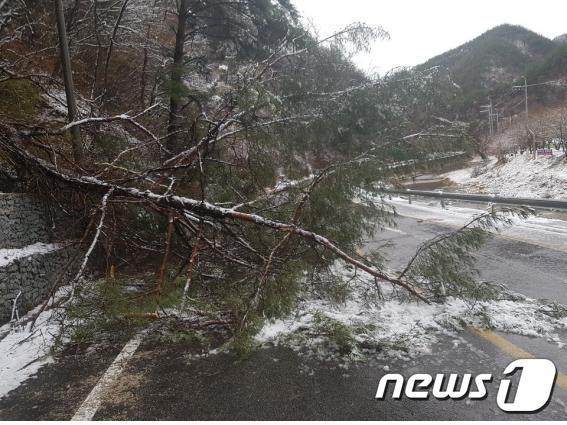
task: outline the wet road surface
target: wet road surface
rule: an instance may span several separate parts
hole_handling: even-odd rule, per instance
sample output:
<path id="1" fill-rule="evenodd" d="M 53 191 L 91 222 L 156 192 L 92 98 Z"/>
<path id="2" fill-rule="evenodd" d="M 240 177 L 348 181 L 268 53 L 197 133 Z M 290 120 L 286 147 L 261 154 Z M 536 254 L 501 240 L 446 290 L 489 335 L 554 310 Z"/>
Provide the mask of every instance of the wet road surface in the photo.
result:
<path id="1" fill-rule="evenodd" d="M 276 347 L 257 351 L 243 360 L 227 353 L 201 358 L 193 358 L 184 344 L 156 344 L 149 341 L 143 344 L 129 361 L 112 390 L 107 393 L 94 419 L 171 420 L 214 419 L 313 419 L 466 420 L 489 419 L 509 420 L 522 419 L 566 419 L 567 392 L 557 385 L 551 403 L 541 412 L 531 415 L 518 415 L 501 412 L 496 403 L 496 393 L 504 368 L 517 356 L 471 331 L 464 331 L 460 340 L 447 338 L 432 348 L 431 353 L 409 360 L 390 358 L 386 360 L 371 360 L 347 366 L 306 358 L 291 350 Z M 32 379 L 0 401 L 0 419 L 70 419 L 117 353 L 108 353 L 63 357 L 57 363 L 46 366 Z M 567 304 L 567 253 L 496 236 L 480 251 L 478 258 L 483 279 L 506 283 L 510 289 L 532 297 L 548 299 Z M 488 387 L 488 396 L 484 401 L 456 400 L 378 400 L 374 398 L 380 377 L 389 372 L 400 373 L 406 377 L 416 373 L 492 373 L 495 379 Z M 394 266 L 403 264 L 420 242 L 451 229 L 432 222 L 400 216 L 397 229 L 386 230 L 367 244 L 367 250 L 388 240 L 393 243 L 388 254 Z M 534 356 L 553 360 L 560 372 L 567 373 L 567 358 L 565 349 L 541 339 L 502 334 L 504 338 Z"/>

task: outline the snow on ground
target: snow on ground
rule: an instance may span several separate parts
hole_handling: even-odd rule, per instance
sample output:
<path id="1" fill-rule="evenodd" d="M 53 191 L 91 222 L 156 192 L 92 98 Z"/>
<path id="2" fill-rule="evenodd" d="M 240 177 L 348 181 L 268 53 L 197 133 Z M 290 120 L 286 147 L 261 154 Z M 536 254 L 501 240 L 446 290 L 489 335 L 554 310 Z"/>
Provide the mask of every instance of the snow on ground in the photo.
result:
<path id="1" fill-rule="evenodd" d="M 460 227 L 467 223 L 472 217 L 486 212 L 490 206 L 485 210 L 466 207 L 453 206 L 450 202 L 446 202 L 447 209 L 442 208 L 438 200 L 412 199 L 411 205 L 406 198 L 395 197 L 390 200 L 386 200 L 387 204 L 394 206 L 398 214 L 408 217 L 425 220 L 452 227 Z M 533 216 L 525 220 L 513 219 L 514 225 L 508 228 L 501 229 L 500 234 L 517 240 L 542 246 L 561 251 L 565 251 L 567 247 L 567 221 L 556 219 Z"/>
<path id="2" fill-rule="evenodd" d="M 62 245 L 56 244 L 51 244 L 43 243 L 39 242 L 22 248 L 14 249 L 0 249 L 0 267 L 4 267 L 8 265 L 13 261 L 33 255 L 38 254 L 45 254 L 60 249 Z"/>
<path id="3" fill-rule="evenodd" d="M 559 331 L 567 329 L 567 318 L 552 314 L 553 308 L 539 301 L 515 294 L 511 297 L 504 295 L 501 299 L 470 304 L 460 299 L 450 298 L 443 304 L 404 303 L 395 299 L 391 299 L 375 303 L 368 303 L 355 285 L 354 295 L 343 305 L 334 305 L 328 301 L 308 299 L 302 302 L 295 315 L 267 323 L 255 337 L 259 344 L 280 344 L 322 359 L 337 358 L 337 345 L 320 327 L 328 319 L 346 326 L 352 331 L 356 346 L 350 357 L 363 356 L 370 352 L 377 352 L 387 356 L 408 357 L 430 352 L 432 346 L 442 337 L 458 338 L 458 331 L 467 326 L 485 327 L 526 336 L 541 337 L 560 346 L 565 345 L 558 335 Z M 410 205 L 407 199 L 397 197 L 387 201 L 401 215 L 434 222 L 456 228 L 460 227 L 486 210 L 448 205 L 445 209 L 441 207 L 439 201 L 415 200 Z M 505 236 L 565 251 L 567 238 L 567 221 L 533 216 L 524 220 L 514 219 L 514 226 L 499 231 Z M 337 268 L 346 281 L 350 279 L 348 270 Z"/>
<path id="4" fill-rule="evenodd" d="M 45 101 L 48 107 L 56 114 L 64 118 L 67 114 L 67 100 L 65 91 L 63 88 L 55 87 L 51 87 L 50 90 L 42 95 L 43 100 Z M 84 116 L 88 116 L 90 111 L 90 107 L 88 102 L 81 98 L 77 98 L 77 107 L 80 114 Z"/>
<path id="5" fill-rule="evenodd" d="M 407 303 L 392 298 L 377 302 L 368 302 L 360 289 L 365 285 L 359 281 L 351 298 L 345 304 L 335 305 L 325 300 L 304 300 L 294 315 L 266 323 L 257 335 L 255 340 L 262 345 L 282 345 L 323 360 L 341 358 L 337 352 L 339 348 L 332 335 L 321 326 L 329 320 L 344 326 L 350 330 L 353 340 L 353 351 L 347 355 L 350 359 L 363 358 L 368 354 L 390 357 L 407 358 L 431 353 L 432 346 L 442 338 L 448 337 L 455 341 L 459 339 L 458 332 L 469 326 L 480 328 L 489 327 L 496 330 L 527 336 L 541 337 L 556 344 L 562 344 L 557 332 L 567 329 L 567 319 L 550 313 L 550 307 L 535 300 L 516 295 L 513 300 L 504 297 L 498 300 L 471 303 L 451 297 L 443 304 Z M 345 279 L 350 279 L 349 272 L 342 269 Z"/>
<path id="6" fill-rule="evenodd" d="M 39 315 L 34 327 L 30 329 L 31 322 L 21 326 L 14 323 L 8 323 L 0 328 L 0 399 L 36 373 L 43 366 L 53 361 L 51 350 L 61 330 L 61 322 L 57 316 L 56 310 L 48 308 Z M 24 323 L 39 312 L 40 305 L 21 319 L 20 323 Z M 61 288 L 54 297 L 57 301 L 68 289 L 68 288 Z"/>
<path id="7" fill-rule="evenodd" d="M 492 158 L 485 164 L 480 164 L 468 168 L 447 173 L 440 177 L 446 177 L 458 184 L 464 192 L 475 193 L 488 193 L 502 196 L 536 198 L 567 199 L 567 161 L 562 151 L 554 150 L 554 157 L 546 157 L 542 156 L 534 159 L 528 152 L 507 157 L 508 162 L 498 165 L 496 159 Z"/>

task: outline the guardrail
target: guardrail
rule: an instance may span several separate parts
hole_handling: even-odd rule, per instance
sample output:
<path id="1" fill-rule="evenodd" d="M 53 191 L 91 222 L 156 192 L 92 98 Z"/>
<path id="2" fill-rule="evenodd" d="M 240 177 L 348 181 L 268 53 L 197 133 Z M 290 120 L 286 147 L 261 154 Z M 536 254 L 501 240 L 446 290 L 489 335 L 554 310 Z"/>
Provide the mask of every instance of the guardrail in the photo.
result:
<path id="1" fill-rule="evenodd" d="M 439 191 L 423 191 L 408 189 L 399 190 L 397 189 L 381 189 L 381 192 L 388 194 L 409 195 L 411 203 L 411 196 L 418 196 L 436 198 L 443 200 L 448 199 L 467 201 L 493 203 L 511 205 L 518 205 L 543 208 L 558 209 L 563 209 L 567 210 L 567 201 L 543 199 L 541 198 L 517 198 L 501 197 L 494 195 L 471 194 L 459 193 L 454 193 Z"/>
<path id="2" fill-rule="evenodd" d="M 426 158 L 425 160 L 411 159 L 388 164 L 384 165 L 386 169 L 393 169 L 406 167 L 414 165 L 422 165 L 428 163 L 439 161 L 454 159 L 468 156 L 467 152 L 451 152 L 453 153 L 441 154 L 434 157 Z"/>

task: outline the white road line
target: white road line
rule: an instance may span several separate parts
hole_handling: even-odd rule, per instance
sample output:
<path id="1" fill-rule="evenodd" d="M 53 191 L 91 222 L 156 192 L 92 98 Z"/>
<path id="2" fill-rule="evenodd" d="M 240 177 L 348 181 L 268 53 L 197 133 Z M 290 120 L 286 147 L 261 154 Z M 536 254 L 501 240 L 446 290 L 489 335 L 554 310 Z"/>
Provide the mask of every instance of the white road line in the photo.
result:
<path id="1" fill-rule="evenodd" d="M 120 375 L 129 359 L 135 352 L 141 343 L 146 333 L 141 331 L 128 342 L 84 401 L 71 420 L 74 421 L 90 421 L 94 417 L 102 402 L 104 395 Z"/>

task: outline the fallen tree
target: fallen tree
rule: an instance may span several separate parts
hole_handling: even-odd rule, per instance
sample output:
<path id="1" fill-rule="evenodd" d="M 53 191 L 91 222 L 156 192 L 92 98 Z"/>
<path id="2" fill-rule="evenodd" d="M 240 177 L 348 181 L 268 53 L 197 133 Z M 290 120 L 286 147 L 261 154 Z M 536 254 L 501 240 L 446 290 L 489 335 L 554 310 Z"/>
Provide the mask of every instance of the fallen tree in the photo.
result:
<path id="1" fill-rule="evenodd" d="M 161 195 L 148 190 L 143 191 L 136 188 L 117 185 L 91 177 L 75 177 L 56 170 L 44 161 L 30 154 L 5 138 L 0 138 L 0 145 L 23 163 L 37 168 L 40 172 L 54 179 L 76 186 L 82 190 L 100 193 L 105 192 L 129 199 L 138 199 L 158 206 L 178 215 L 184 221 L 187 214 L 218 223 L 232 220 L 246 222 L 287 234 L 296 235 L 314 242 L 330 251 L 336 256 L 381 280 L 401 287 L 423 301 L 429 302 L 421 293 L 419 289 L 395 276 L 391 276 L 362 260 L 358 259 L 342 250 L 327 238 L 316 233 L 302 228 L 295 223 L 288 223 L 271 220 L 256 214 L 244 213 L 231 208 L 226 208 L 215 205 L 203 200 L 197 200 L 185 197 L 172 195 Z"/>
<path id="2" fill-rule="evenodd" d="M 120 317 L 157 319 L 165 299 L 183 314 L 210 315 L 206 323 L 230 324 L 236 332 L 245 332 L 259 320 L 289 311 L 309 288 L 344 301 L 344 283 L 332 268 L 337 260 L 372 277 L 374 290 L 389 284 L 400 290 L 400 298 L 429 303 L 442 299 L 440 288 L 459 289 L 455 271 L 460 257 L 470 265 L 465 249 L 478 247 L 480 236 L 490 228 L 480 223 L 499 220 L 496 213 L 474 223 L 481 233 L 466 231 L 421 250 L 403 273 L 394 273 L 379 259 L 379 252 L 363 256 L 355 253 L 366 237 L 394 219 L 395 211 L 372 196 L 376 181 L 386 179 L 400 161 L 413 161 L 442 147 L 459 152 L 467 140 L 467 127 L 459 122 L 422 113 L 442 109 L 443 97 L 431 93 L 456 89 L 446 74 L 436 69 L 424 75 L 405 70 L 380 78 L 367 77 L 352 64 L 348 54 L 368 47 L 370 40 L 388 36 L 383 30 L 356 23 L 320 39 L 301 26 L 289 2 L 222 1 L 144 2 L 134 9 L 126 0 L 117 8 L 95 2 L 92 8 L 76 1 L 81 19 L 68 18 L 69 43 L 73 45 L 63 62 L 73 62 L 75 86 L 58 82 L 59 62 L 47 73 L 43 63 L 54 59 L 55 48 L 44 41 L 26 50 L 36 26 L 48 29 L 43 0 L 25 8 L 27 24 L 11 27 L 15 34 L 0 37 L 0 88 L 12 94 L 13 104 L 29 104 L 25 111 L 0 103 L 0 152 L 17 170 L 21 188 L 43 195 L 65 218 L 62 226 L 83 250 L 70 297 L 76 297 L 94 285 L 82 276 L 93 271 L 99 292 L 120 291 L 131 276 L 141 280 L 133 293 L 114 294 L 114 299 L 133 298 L 150 301 L 141 312 L 120 304 Z M 441 245 L 454 267 L 429 253 Z M 76 98 L 76 108 L 60 99 Z M 460 249 L 451 249 L 450 240 L 457 240 Z M 77 160 L 77 143 L 82 151 Z"/>

